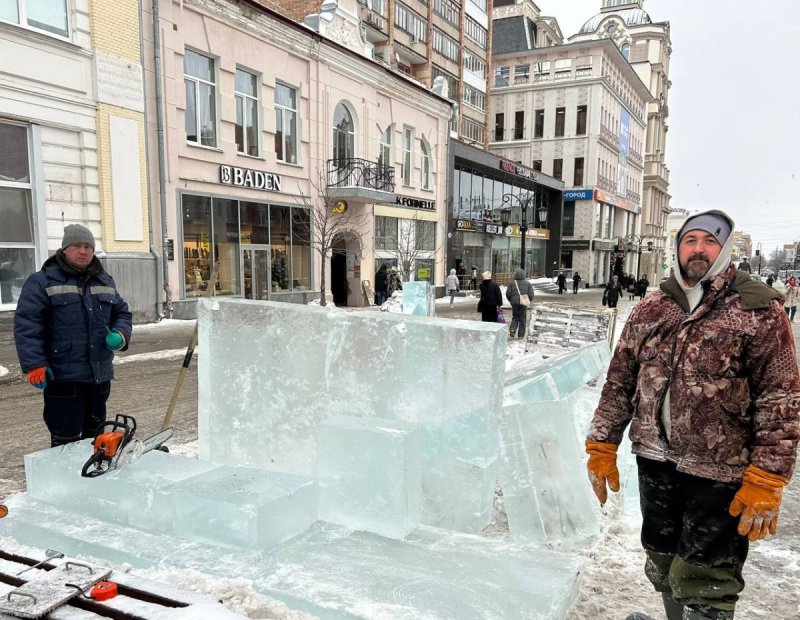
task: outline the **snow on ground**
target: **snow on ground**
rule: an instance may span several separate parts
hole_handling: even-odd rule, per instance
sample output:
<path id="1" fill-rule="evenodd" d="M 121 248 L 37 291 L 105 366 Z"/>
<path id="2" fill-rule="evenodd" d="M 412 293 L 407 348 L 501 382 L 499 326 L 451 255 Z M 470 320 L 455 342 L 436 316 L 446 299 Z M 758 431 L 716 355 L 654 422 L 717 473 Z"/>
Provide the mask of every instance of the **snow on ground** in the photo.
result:
<path id="1" fill-rule="evenodd" d="M 7 367 L 0 365 L 0 379 L 2 379 L 2 378 L 10 373 L 10 371 Z"/>

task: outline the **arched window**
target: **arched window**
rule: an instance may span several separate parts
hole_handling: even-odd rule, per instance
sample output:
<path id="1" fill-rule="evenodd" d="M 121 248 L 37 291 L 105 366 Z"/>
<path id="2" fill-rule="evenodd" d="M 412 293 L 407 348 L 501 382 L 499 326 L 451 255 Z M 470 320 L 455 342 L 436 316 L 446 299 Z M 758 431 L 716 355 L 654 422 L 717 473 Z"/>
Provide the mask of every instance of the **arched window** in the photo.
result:
<path id="1" fill-rule="evenodd" d="M 355 158 L 354 147 L 354 123 L 351 113 L 343 103 L 338 103 L 335 109 L 333 120 L 333 159 L 338 162 Z"/>
<path id="2" fill-rule="evenodd" d="M 424 139 L 420 141 L 421 158 L 420 165 L 421 185 L 422 189 L 430 189 L 431 181 L 431 172 L 430 149 L 425 140 Z"/>
<path id="3" fill-rule="evenodd" d="M 630 59 L 629 57 L 630 55 L 630 44 L 626 43 L 622 45 L 621 50 L 622 54 L 627 61 L 631 60 Z"/>

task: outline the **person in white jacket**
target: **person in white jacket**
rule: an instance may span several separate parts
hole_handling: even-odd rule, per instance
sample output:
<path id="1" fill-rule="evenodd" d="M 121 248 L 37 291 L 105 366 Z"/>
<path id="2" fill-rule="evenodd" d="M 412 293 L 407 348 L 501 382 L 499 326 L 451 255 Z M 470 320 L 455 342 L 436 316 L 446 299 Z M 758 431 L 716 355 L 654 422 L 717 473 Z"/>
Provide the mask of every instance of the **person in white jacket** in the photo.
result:
<path id="1" fill-rule="evenodd" d="M 458 290 L 458 278 L 456 274 L 456 269 L 451 269 L 449 275 L 446 279 L 446 288 L 450 295 L 450 305 L 452 306 L 454 302 L 455 295 Z"/>

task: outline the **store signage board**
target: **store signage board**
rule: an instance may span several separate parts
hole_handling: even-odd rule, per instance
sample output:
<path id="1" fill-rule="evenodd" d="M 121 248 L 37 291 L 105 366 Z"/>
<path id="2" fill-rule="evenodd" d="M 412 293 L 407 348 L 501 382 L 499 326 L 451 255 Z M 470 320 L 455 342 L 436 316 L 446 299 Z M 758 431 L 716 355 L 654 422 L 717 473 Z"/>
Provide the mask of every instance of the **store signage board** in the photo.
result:
<path id="1" fill-rule="evenodd" d="M 406 196 L 396 195 L 396 204 L 399 206 L 423 210 L 430 211 L 436 211 L 436 205 L 435 201 L 427 200 Z"/>
<path id="2" fill-rule="evenodd" d="M 561 250 L 590 250 L 590 240 L 562 240 L 561 245 Z"/>
<path id="3" fill-rule="evenodd" d="M 593 200 L 594 196 L 594 191 L 591 189 L 572 189 L 563 191 L 563 199 L 566 201 L 589 200 Z"/>
<path id="4" fill-rule="evenodd" d="M 282 180 L 280 175 L 256 170 L 242 168 L 234 166 L 220 165 L 219 170 L 219 183 L 231 186 L 269 191 L 280 192 Z"/>

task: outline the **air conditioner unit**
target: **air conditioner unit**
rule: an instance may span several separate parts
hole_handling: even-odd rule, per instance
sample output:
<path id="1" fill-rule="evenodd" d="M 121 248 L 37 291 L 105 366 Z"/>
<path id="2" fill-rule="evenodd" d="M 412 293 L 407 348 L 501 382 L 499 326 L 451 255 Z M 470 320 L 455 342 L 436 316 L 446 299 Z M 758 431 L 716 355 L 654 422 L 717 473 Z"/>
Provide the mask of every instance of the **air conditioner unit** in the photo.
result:
<path id="1" fill-rule="evenodd" d="M 369 13 L 367 16 L 367 20 L 368 24 L 374 27 L 378 28 L 382 28 L 381 19 L 377 14 L 373 13 Z"/>

